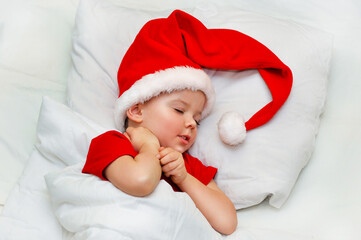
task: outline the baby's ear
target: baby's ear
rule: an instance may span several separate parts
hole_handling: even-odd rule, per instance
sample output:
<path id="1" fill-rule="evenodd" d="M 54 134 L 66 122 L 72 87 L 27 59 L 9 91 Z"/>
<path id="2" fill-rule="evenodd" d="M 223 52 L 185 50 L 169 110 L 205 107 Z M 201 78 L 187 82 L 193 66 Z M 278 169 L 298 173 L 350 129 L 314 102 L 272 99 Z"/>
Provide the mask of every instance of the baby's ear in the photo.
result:
<path id="1" fill-rule="evenodd" d="M 127 117 L 131 120 L 137 123 L 141 123 L 143 121 L 142 108 L 141 104 L 135 104 L 127 110 Z"/>

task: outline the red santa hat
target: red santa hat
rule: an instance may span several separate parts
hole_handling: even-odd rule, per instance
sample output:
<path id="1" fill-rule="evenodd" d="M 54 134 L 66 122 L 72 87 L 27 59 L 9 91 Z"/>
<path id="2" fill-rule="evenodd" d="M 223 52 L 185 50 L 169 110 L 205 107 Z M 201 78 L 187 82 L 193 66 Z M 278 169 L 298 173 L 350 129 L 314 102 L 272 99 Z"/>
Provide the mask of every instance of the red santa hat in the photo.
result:
<path id="1" fill-rule="evenodd" d="M 199 20 L 180 10 L 175 10 L 169 17 L 152 20 L 145 24 L 138 34 L 122 60 L 118 73 L 119 95 L 115 107 L 115 121 L 119 130 L 124 131 L 124 125 L 127 109 L 137 103 L 144 102 L 164 92 L 188 89 L 201 91 L 205 94 L 207 101 L 202 114 L 202 119 L 210 113 L 215 102 L 215 93 L 210 78 L 201 68 L 207 68 L 229 70 L 235 70 L 258 69 L 271 93 L 273 100 L 257 112 L 246 123 L 238 113 L 232 112 L 224 114 L 218 124 L 219 135 L 223 142 L 229 145 L 237 145 L 244 140 L 247 131 L 262 125 L 269 121 L 280 108 L 288 97 L 292 86 L 292 74 L 290 69 L 269 49 L 254 39 L 238 31 L 226 29 L 207 29 Z"/>

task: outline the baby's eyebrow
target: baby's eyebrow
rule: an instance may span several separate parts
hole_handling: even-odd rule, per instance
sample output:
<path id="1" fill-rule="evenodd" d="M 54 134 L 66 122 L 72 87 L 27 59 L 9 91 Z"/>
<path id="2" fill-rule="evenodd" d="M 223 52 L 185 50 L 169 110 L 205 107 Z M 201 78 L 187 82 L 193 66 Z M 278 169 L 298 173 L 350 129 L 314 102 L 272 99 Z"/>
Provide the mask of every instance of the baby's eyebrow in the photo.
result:
<path id="1" fill-rule="evenodd" d="M 176 99 L 170 102 L 173 103 L 180 103 L 188 107 L 189 105 L 190 107 L 190 103 L 187 102 L 182 99 Z"/>
<path id="2" fill-rule="evenodd" d="M 191 104 L 187 102 L 182 99 L 177 100 L 179 101 L 183 104 L 187 106 L 190 106 Z"/>

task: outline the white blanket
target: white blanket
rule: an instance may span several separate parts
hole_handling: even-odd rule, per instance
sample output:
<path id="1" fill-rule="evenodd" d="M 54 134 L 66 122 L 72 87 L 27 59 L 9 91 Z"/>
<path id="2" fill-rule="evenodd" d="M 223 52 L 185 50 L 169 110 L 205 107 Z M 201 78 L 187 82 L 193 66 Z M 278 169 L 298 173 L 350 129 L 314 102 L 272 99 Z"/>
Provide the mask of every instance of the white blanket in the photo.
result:
<path id="1" fill-rule="evenodd" d="M 171 239 L 203 239 L 207 240 L 216 239 L 221 239 L 221 235 L 212 229 L 207 221 L 196 207 L 193 202 L 187 194 L 174 192 L 168 183 L 162 180 L 152 194 L 146 197 L 139 198 L 128 195 L 114 187 L 110 182 L 102 181 L 98 177 L 80 173 L 84 163 L 80 163 L 62 171 L 50 174 L 46 176 L 47 183 L 54 207 L 56 216 L 62 226 L 70 232 L 74 233 L 71 239 L 162 239 L 166 240 Z"/>

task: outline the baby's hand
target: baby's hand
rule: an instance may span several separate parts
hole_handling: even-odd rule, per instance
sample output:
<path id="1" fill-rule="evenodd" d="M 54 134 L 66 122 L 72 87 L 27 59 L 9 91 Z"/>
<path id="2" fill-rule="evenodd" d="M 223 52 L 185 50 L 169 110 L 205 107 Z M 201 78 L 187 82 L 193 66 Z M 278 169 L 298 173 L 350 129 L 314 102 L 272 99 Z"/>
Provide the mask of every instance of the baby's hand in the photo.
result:
<path id="1" fill-rule="evenodd" d="M 176 184 L 180 184 L 184 181 L 188 174 L 184 164 L 184 160 L 182 154 L 179 152 L 171 148 L 167 148 L 161 147 L 159 152 L 161 167 L 162 165 L 162 170 L 166 177 L 171 177 L 172 181 Z"/>
<path id="2" fill-rule="evenodd" d="M 146 128 L 142 127 L 132 128 L 134 127 L 129 127 L 124 134 L 127 138 L 128 137 L 135 151 L 139 153 L 142 148 L 146 145 L 151 146 L 153 146 L 157 148 L 160 146 L 159 141 L 155 135 L 149 130 Z"/>

